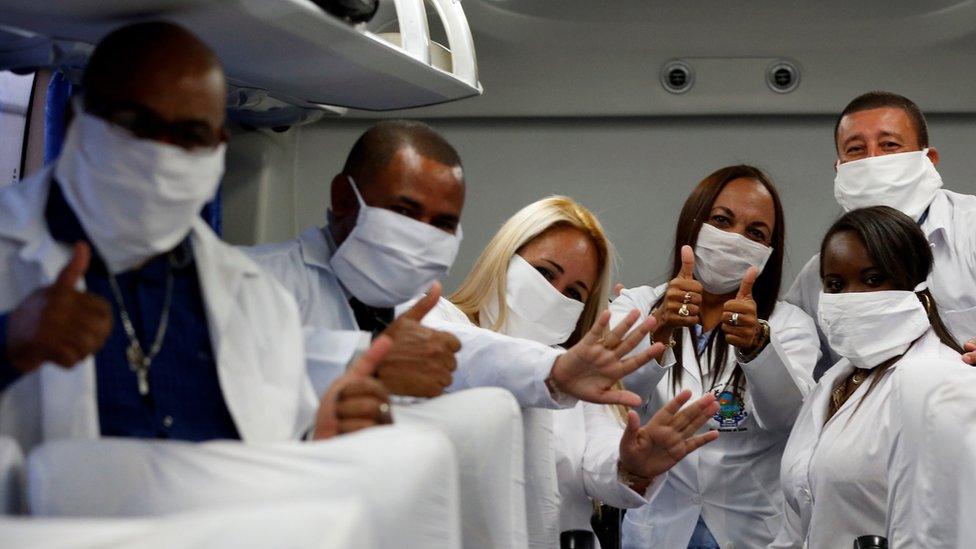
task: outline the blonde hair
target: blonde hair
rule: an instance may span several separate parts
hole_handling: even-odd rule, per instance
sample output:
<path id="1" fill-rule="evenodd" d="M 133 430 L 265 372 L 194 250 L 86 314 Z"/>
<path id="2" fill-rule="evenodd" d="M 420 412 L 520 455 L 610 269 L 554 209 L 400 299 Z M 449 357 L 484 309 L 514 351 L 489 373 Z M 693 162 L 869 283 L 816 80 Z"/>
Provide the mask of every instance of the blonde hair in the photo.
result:
<path id="1" fill-rule="evenodd" d="M 505 304 L 507 272 L 511 258 L 527 244 L 551 230 L 560 227 L 573 227 L 589 236 L 597 251 L 598 278 L 584 306 L 576 328 L 565 344 L 570 346 L 578 342 L 596 321 L 599 315 L 608 305 L 613 254 L 612 246 L 597 218 L 586 208 L 571 198 L 563 196 L 551 196 L 524 207 L 504 223 L 488 244 L 465 279 L 449 299 L 477 325 L 479 311 L 495 296 L 500 304 Z M 485 327 L 497 332 L 504 325 L 508 312 L 507 307 L 499 307 L 499 315 L 494 325 Z"/>

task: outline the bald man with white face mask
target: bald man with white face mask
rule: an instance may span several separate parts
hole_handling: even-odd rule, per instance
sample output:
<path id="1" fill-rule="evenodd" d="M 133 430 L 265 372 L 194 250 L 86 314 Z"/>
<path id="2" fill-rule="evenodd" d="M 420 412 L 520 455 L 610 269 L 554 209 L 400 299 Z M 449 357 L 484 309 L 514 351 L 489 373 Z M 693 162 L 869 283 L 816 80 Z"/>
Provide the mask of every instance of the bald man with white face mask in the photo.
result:
<path id="1" fill-rule="evenodd" d="M 895 208 L 916 220 L 930 242 L 934 255 L 934 266 L 927 283 L 939 306 L 939 312 L 954 337 L 968 352 L 962 359 L 969 364 L 976 364 L 976 234 L 976 197 L 957 193 L 944 189 L 942 179 L 936 168 L 941 157 L 935 147 L 930 146 L 926 121 L 918 106 L 908 99 L 893 93 L 877 91 L 864 94 L 851 101 L 839 117 L 835 130 L 837 155 L 834 194 L 837 201 L 847 211 L 870 206 L 883 205 Z M 800 307 L 813 318 L 817 318 L 821 284 L 819 274 L 820 258 L 819 253 L 807 263 L 798 275 L 786 296 L 786 301 Z M 815 373 L 816 380 L 839 359 L 839 355 L 831 349 L 824 335 L 820 332 L 822 356 Z"/>

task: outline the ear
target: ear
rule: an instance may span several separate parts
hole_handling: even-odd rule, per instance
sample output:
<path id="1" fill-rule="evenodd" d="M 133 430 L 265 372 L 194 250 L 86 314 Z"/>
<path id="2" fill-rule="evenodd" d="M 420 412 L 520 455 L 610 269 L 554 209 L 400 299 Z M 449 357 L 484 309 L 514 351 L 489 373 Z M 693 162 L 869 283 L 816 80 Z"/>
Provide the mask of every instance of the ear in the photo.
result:
<path id="1" fill-rule="evenodd" d="M 358 214 L 359 206 L 348 178 L 344 173 L 339 173 L 333 178 L 330 189 L 331 211 L 330 229 L 336 245 L 341 245 L 355 226 Z"/>
<path id="2" fill-rule="evenodd" d="M 351 187 L 348 177 L 343 173 L 339 173 L 332 179 L 330 191 L 331 205 L 331 209 L 335 218 L 339 220 L 358 213 L 358 203 Z"/>
<path id="3" fill-rule="evenodd" d="M 933 147 L 929 147 L 927 155 L 930 160 L 932 164 L 937 166 L 940 159 L 939 153 L 937 149 Z"/>

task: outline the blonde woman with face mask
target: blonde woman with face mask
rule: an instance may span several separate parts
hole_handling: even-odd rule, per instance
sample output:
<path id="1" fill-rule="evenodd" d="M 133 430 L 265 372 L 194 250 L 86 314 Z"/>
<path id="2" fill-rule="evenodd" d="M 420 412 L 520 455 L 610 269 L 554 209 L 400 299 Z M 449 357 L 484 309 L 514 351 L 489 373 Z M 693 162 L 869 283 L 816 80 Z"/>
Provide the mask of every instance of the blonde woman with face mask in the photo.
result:
<path id="1" fill-rule="evenodd" d="M 659 360 L 624 378 L 625 387 L 645 399 L 642 416 L 653 414 L 677 392 L 690 389 L 695 395 L 714 394 L 722 408 L 707 425 L 721 433 L 719 440 L 673 468 L 653 506 L 626 514 L 623 529 L 624 548 L 694 549 L 767 547 L 780 529 L 783 496 L 779 486 L 779 464 L 786 440 L 806 394 L 813 388 L 812 372 L 818 357 L 819 342 L 813 320 L 796 307 L 778 301 L 785 235 L 783 210 L 775 188 L 766 175 L 751 166 L 732 166 L 716 171 L 701 181 L 688 198 L 678 218 L 669 283 L 658 286 L 643 286 L 623 291 L 611 306 L 615 321 L 624 318 L 634 308 L 659 320 L 645 346 L 656 340 L 672 348 Z"/>
<path id="2" fill-rule="evenodd" d="M 598 220 L 585 208 L 569 198 L 555 196 L 528 205 L 509 219 L 492 239 L 459 289 L 447 300 L 442 300 L 433 314 L 445 320 L 472 324 L 511 336 L 568 347 L 584 339 L 595 326 L 606 325 L 612 248 Z M 533 519 L 558 513 L 558 530 L 589 530 L 594 499 L 625 509 L 646 505 L 661 484 L 665 473 L 684 456 L 716 438 L 716 433 L 694 434 L 718 408 L 711 394 L 681 409 L 691 394 L 683 391 L 642 427 L 635 412 L 583 402 L 568 410 L 525 410 L 526 416 L 543 429 L 527 429 L 526 473 L 530 542 L 532 546 L 556 547 L 558 531 L 550 531 L 547 539 L 532 539 Z M 558 500 L 544 495 L 545 476 L 554 474 L 558 490 Z M 604 332 L 607 348 L 617 347 L 611 340 L 621 338 L 621 333 Z M 545 440 L 546 428 L 551 432 L 551 442 Z"/>

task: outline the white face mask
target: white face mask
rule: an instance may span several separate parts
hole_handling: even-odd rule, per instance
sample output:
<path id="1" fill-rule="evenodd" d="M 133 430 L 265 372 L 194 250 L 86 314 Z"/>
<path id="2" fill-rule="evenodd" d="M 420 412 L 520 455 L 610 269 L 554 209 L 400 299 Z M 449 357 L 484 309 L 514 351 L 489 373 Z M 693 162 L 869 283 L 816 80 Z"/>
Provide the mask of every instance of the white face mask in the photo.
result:
<path id="1" fill-rule="evenodd" d="M 928 148 L 918 151 L 876 156 L 837 165 L 834 190 L 836 200 L 846 211 L 873 206 L 888 206 L 899 210 L 917 221 L 935 198 L 936 191 L 942 187 L 942 180 L 928 156 Z"/>
<path id="2" fill-rule="evenodd" d="M 225 145 L 203 150 L 189 151 L 177 146 L 134 137 L 129 132 L 76 108 L 77 115 L 68 129 L 62 152 L 56 163 L 54 175 L 61 185 L 67 201 L 110 271 L 116 273 L 128 270 L 159 254 L 169 251 L 186 237 L 204 205 L 214 197 L 224 170 Z"/>
<path id="3" fill-rule="evenodd" d="M 557 345 L 565 342 L 572 334 L 584 309 L 584 304 L 561 294 L 531 265 L 517 254 L 511 258 L 507 272 L 506 287 L 506 305 L 508 310 L 505 324 L 499 329 L 500 333 L 515 337 L 532 340 L 548 345 Z M 481 327 L 491 329 L 499 317 L 498 299 L 494 295 L 479 313 Z"/>
<path id="4" fill-rule="evenodd" d="M 874 368 L 886 360 L 904 353 L 914 341 L 920 337 L 931 327 L 924 307 L 916 294 L 910 291 L 878 291 L 874 292 L 840 293 L 820 293 L 818 322 L 832 349 L 859 368 Z"/>
<path id="5" fill-rule="evenodd" d="M 367 206 L 363 200 L 354 181 L 349 176 L 349 181 L 359 204 L 359 210 L 355 227 L 329 260 L 331 267 L 345 288 L 360 301 L 369 306 L 386 308 L 398 306 L 427 290 L 434 281 L 448 272 L 456 257 L 462 237 L 462 229 L 458 226 L 457 233 L 453 234 L 386 209 Z"/>
<path id="6" fill-rule="evenodd" d="M 695 279 L 701 282 L 705 290 L 714 295 L 722 295 L 734 292 L 738 289 L 748 269 L 754 266 L 761 273 L 772 252 L 772 248 L 749 239 L 737 233 L 724 231 L 705 222 L 699 233 L 695 250 Z"/>

